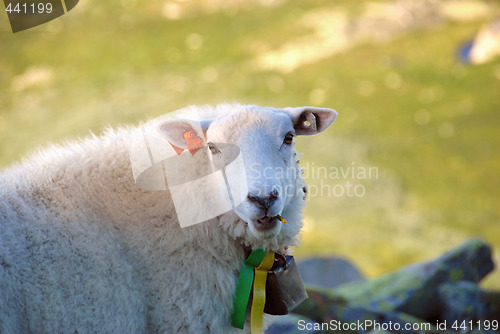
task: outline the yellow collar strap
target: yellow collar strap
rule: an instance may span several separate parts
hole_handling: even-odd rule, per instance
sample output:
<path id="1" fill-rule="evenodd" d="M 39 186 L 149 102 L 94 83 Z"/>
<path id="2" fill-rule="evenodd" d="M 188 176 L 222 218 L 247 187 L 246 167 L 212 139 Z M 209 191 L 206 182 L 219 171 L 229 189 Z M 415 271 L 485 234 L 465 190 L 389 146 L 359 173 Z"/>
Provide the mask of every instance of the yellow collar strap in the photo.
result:
<path id="1" fill-rule="evenodd" d="M 273 265 L 275 256 L 274 252 L 263 249 L 257 249 L 252 251 L 241 267 L 237 283 L 236 290 L 233 301 L 232 325 L 237 328 L 243 329 L 245 320 L 246 311 L 253 283 L 253 298 L 251 310 L 251 334 L 262 333 L 262 325 L 263 313 L 266 299 L 265 292 L 267 273 Z"/>

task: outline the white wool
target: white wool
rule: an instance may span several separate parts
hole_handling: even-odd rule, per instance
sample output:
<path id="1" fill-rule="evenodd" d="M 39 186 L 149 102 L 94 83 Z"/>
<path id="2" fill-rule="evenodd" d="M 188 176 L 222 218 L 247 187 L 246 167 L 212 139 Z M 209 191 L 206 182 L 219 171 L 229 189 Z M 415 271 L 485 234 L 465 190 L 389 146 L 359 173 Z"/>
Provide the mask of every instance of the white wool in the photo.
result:
<path id="1" fill-rule="evenodd" d="M 135 186 L 130 166 L 127 143 L 140 135 L 140 129 L 131 127 L 115 130 L 109 129 L 102 135 L 47 148 L 0 174 L 0 333 L 144 333 L 148 332 L 171 333 L 242 333 L 230 325 L 233 298 L 239 269 L 250 247 L 255 248 L 265 247 L 279 252 L 296 243 L 301 224 L 302 195 L 289 199 L 281 214 L 288 220 L 276 237 L 268 239 L 258 238 L 250 230 L 248 224 L 232 211 L 204 223 L 181 229 L 168 191 L 144 191 Z M 191 111 L 203 112 L 203 119 L 221 120 L 217 131 L 237 134 L 258 126 L 260 114 L 270 116 L 287 114 L 283 111 L 236 105 L 220 105 L 215 108 L 205 107 L 191 107 Z M 226 115 L 245 112 L 248 122 L 244 124 L 235 116 L 232 122 Z M 290 164 L 300 172 L 294 156 Z"/>

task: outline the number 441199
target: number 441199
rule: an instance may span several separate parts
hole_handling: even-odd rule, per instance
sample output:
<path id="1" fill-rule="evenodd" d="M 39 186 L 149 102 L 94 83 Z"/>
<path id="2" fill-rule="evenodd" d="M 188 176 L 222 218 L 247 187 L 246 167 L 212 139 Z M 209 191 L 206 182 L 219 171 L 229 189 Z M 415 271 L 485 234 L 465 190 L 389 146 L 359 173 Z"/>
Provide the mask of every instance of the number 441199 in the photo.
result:
<path id="1" fill-rule="evenodd" d="M 457 320 L 453 322 L 452 328 L 457 331 L 462 330 L 492 330 L 497 331 L 499 327 L 499 321 L 497 320 L 484 320 L 472 321 L 474 320 L 466 321 L 459 321 Z"/>
<path id="2" fill-rule="evenodd" d="M 28 4 L 24 3 L 17 3 L 14 7 L 12 3 L 9 3 L 6 8 L 6 12 L 11 13 L 27 14 L 31 14 L 40 13 L 38 14 L 47 13 L 51 13 L 52 11 L 52 4 L 50 3 L 39 3 L 35 5 L 35 3 Z"/>

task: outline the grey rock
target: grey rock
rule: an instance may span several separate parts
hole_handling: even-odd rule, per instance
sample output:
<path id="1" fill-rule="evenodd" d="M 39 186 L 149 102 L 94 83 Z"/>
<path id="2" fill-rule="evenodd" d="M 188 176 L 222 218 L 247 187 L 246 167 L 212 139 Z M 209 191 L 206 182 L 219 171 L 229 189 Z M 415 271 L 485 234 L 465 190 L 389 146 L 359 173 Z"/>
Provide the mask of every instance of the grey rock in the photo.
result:
<path id="1" fill-rule="evenodd" d="M 334 290 L 316 286 L 306 286 L 309 298 L 295 309 L 294 312 L 307 317 L 318 323 L 327 323 L 334 322 L 328 333 L 355 334 L 363 334 L 373 330 L 391 330 L 408 334 L 423 334 L 438 333 L 433 326 L 429 324 L 425 321 L 400 312 L 387 312 L 371 309 L 367 307 L 352 305 L 347 304 L 346 300 L 336 295 Z M 404 329 L 406 324 L 412 325 L 418 323 L 420 328 L 422 324 L 426 324 L 426 330 L 416 331 L 401 331 L 396 328 Z"/>
<path id="2" fill-rule="evenodd" d="M 478 327 L 478 324 L 486 325 L 485 320 L 500 322 L 500 292 L 487 291 L 482 289 L 473 283 L 464 281 L 444 284 L 438 289 L 438 296 L 440 304 L 441 312 L 439 316 L 440 321 L 445 321 L 449 324 L 453 324 L 456 320 L 459 323 L 472 321 L 472 325 Z M 484 326 L 482 330 L 486 333 Z"/>
<path id="3" fill-rule="evenodd" d="M 345 259 L 337 257 L 316 257 L 298 262 L 298 267 L 304 283 L 321 286 L 329 288 L 334 288 L 342 284 L 355 281 L 363 281 L 364 278 L 360 271 L 351 263 Z"/>
<path id="4" fill-rule="evenodd" d="M 349 305 L 366 307 L 370 309 L 385 312 L 402 312 L 421 319 L 435 319 L 439 316 L 440 308 L 436 298 L 439 286 L 446 283 L 454 283 L 460 281 L 467 281 L 476 283 L 493 270 L 494 266 L 491 256 L 491 248 L 479 239 L 473 239 L 447 253 L 433 261 L 408 267 L 395 272 L 370 281 L 349 283 L 336 288 L 335 294 L 346 299 Z"/>
<path id="5" fill-rule="evenodd" d="M 318 323 L 326 323 L 333 320 L 348 324 L 369 321 L 385 324 L 397 324 L 402 328 L 407 324 L 427 325 L 427 330 L 411 331 L 394 331 L 383 327 L 377 328 L 393 333 L 398 332 L 412 334 L 450 333 L 455 320 L 481 320 L 484 326 L 486 320 L 500 320 L 500 292 L 493 292 L 482 290 L 476 284 L 494 269 L 489 246 L 479 239 L 473 239 L 450 251 L 435 260 L 411 266 L 373 280 L 353 282 L 338 286 L 334 289 L 319 286 L 305 285 L 309 298 L 293 311 Z M 375 328 L 360 328 L 356 330 L 340 331 L 332 330 L 328 333 L 355 333 L 366 334 Z M 487 330 L 483 327 L 480 332 L 474 327 L 470 333 L 498 334 L 498 331 Z M 435 327 L 437 319 L 440 323 L 447 322 L 446 330 Z"/>

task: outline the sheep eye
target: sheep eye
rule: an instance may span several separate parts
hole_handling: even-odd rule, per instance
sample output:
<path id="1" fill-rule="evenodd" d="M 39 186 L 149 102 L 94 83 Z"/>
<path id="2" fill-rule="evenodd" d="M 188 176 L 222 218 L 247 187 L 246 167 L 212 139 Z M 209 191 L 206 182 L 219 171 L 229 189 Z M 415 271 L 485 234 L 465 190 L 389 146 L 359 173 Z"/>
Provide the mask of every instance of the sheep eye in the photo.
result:
<path id="1" fill-rule="evenodd" d="M 284 139 L 283 143 L 287 145 L 291 145 L 293 141 L 294 134 L 292 132 L 288 132 L 290 133 L 287 133 Z"/>
<path id="2" fill-rule="evenodd" d="M 214 154 L 220 153 L 220 150 L 212 143 L 208 143 L 208 147 L 213 155 Z"/>

